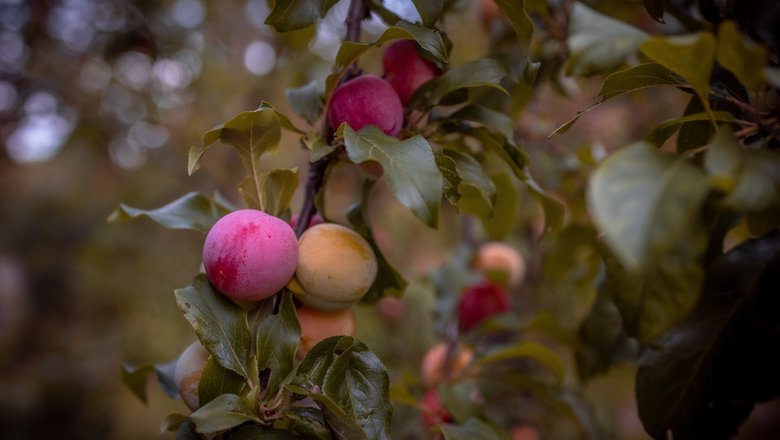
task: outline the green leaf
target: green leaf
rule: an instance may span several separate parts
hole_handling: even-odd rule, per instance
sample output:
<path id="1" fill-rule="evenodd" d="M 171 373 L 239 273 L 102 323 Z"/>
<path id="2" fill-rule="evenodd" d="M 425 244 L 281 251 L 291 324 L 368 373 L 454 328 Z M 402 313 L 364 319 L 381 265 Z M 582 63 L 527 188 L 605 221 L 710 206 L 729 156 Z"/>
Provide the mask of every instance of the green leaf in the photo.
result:
<path id="1" fill-rule="evenodd" d="M 562 229 L 564 220 L 565 209 L 563 203 L 545 190 L 530 176 L 524 181 L 531 194 L 542 207 L 544 212 L 545 231 L 556 233 Z"/>
<path id="2" fill-rule="evenodd" d="M 192 285 L 175 291 L 177 305 L 194 329 L 200 341 L 221 366 L 235 372 L 240 375 L 250 384 L 256 383 L 257 368 L 251 356 L 252 341 L 247 322 L 247 314 L 245 310 L 223 296 L 213 288 L 204 274 L 198 274 L 195 278 Z"/>
<path id="3" fill-rule="evenodd" d="M 194 423 L 198 433 L 205 434 L 216 433 L 225 430 L 233 428 L 247 422 L 261 422 L 252 406 L 246 399 L 234 394 L 223 394 L 200 408 L 191 415 L 191 419 Z"/>
<path id="4" fill-rule="evenodd" d="M 231 211 L 230 207 L 222 203 L 217 197 L 211 199 L 197 192 L 191 192 L 162 207 L 150 210 L 145 210 L 128 206 L 121 203 L 118 208 L 112 212 L 108 218 L 108 222 L 115 222 L 126 221 L 143 217 L 147 217 L 167 228 L 174 229 L 192 229 L 205 232 L 220 218 Z"/>
<path id="5" fill-rule="evenodd" d="M 307 355 L 299 366 L 298 373 L 304 383 L 309 383 L 322 392 L 316 392 L 305 389 L 307 395 L 311 397 L 327 411 L 336 415 L 343 421 L 341 414 L 347 415 L 347 420 L 358 425 L 368 440 L 390 439 L 390 423 L 393 408 L 389 400 L 389 377 L 382 363 L 362 342 L 348 336 L 335 336 L 324 340 L 315 346 Z M 292 386 L 291 391 L 299 393 L 303 390 Z"/>
<path id="6" fill-rule="evenodd" d="M 684 78 L 696 92 L 707 110 L 709 110 L 708 97 L 710 89 L 710 77 L 715 59 L 716 51 L 716 42 L 712 34 L 708 32 L 701 32 L 696 34 L 668 37 L 653 37 L 644 41 L 639 49 L 648 57 Z"/>
<path id="7" fill-rule="evenodd" d="M 303 86 L 295 88 L 290 88 L 285 91 L 286 96 L 292 110 L 298 115 L 304 118 L 309 124 L 314 125 L 323 113 L 324 103 L 322 96 L 318 90 L 317 83 L 314 80 Z"/>
<path id="8" fill-rule="evenodd" d="M 451 204 L 456 205 L 460 199 L 460 195 L 457 190 L 461 181 L 457 171 L 457 164 L 453 159 L 438 152 L 433 155 L 443 178 L 443 194 Z"/>
<path id="9" fill-rule="evenodd" d="M 595 223 L 604 234 L 604 239 L 616 256 L 618 261 L 607 260 L 607 276 L 611 291 L 619 307 L 628 333 L 636 337 L 643 343 L 648 343 L 660 336 L 689 312 L 696 303 L 702 278 L 702 272 L 699 260 L 706 249 L 707 233 L 701 222 L 701 208 L 709 189 L 707 178 L 699 169 L 686 161 L 657 151 L 645 143 L 638 143 L 627 147 L 605 160 L 591 176 L 588 194 L 588 202 Z"/>
<path id="10" fill-rule="evenodd" d="M 641 142 L 624 148 L 605 160 L 591 176 L 589 187 L 588 202 L 596 224 L 606 234 L 605 238 L 620 260 L 630 270 L 639 270 L 679 246 L 680 241 L 694 245 L 699 240 L 690 240 L 695 236 L 698 223 L 697 218 L 700 207 L 708 190 L 707 180 L 700 170 L 686 161 L 657 151 L 648 144 Z"/>
<path id="11" fill-rule="evenodd" d="M 575 117 L 556 129 L 551 135 L 565 132 L 584 114 L 609 99 L 628 93 L 648 88 L 662 86 L 672 86 L 679 87 L 688 85 L 683 80 L 666 67 L 656 63 L 645 63 L 613 73 L 606 77 L 594 104 L 587 109 L 579 112 Z"/>
<path id="12" fill-rule="evenodd" d="M 567 42 L 570 54 L 566 67 L 566 73 L 570 75 L 587 76 L 608 71 L 623 65 L 628 57 L 634 54 L 641 43 L 649 37 L 646 33 L 621 21 L 601 14 L 577 1 L 572 10 L 569 23 L 569 38 Z"/>
<path id="13" fill-rule="evenodd" d="M 335 72 L 326 78 L 326 95 L 330 96 L 344 72 L 353 62 L 370 49 L 390 41 L 402 39 L 414 39 L 424 51 L 440 62 L 445 63 L 449 61 L 447 49 L 441 34 L 438 30 L 403 21 L 399 22 L 385 30 L 381 36 L 372 42 L 368 43 L 361 43 L 349 41 L 344 41 L 339 48 L 335 63 Z"/>
<path id="14" fill-rule="evenodd" d="M 495 203 L 491 218 L 482 218 L 481 223 L 487 235 L 490 239 L 497 240 L 503 239 L 509 236 L 516 227 L 519 214 L 518 209 L 520 197 L 512 177 L 506 173 L 502 172 L 492 173 L 490 178 L 495 188 Z"/>
<path id="15" fill-rule="evenodd" d="M 717 52 L 717 61 L 725 68 L 732 72 L 745 86 L 754 91 L 760 91 L 767 83 L 763 70 L 757 67 L 767 65 L 767 52 L 766 48 L 755 43 L 740 33 L 735 22 L 731 21 L 724 21 L 720 26 L 718 31 Z"/>
<path id="16" fill-rule="evenodd" d="M 413 3 L 419 14 L 422 19 L 423 25 L 427 27 L 434 27 L 436 23 L 442 14 L 444 6 L 444 0 L 412 0 Z"/>
<path id="17" fill-rule="evenodd" d="M 485 173 L 480 163 L 472 156 L 455 150 L 445 149 L 440 153 L 451 159 L 454 164 L 459 181 L 456 189 L 459 195 L 457 207 L 461 213 L 472 214 L 484 218 L 489 218 L 493 213 L 496 190 L 495 185 Z"/>
<path id="18" fill-rule="evenodd" d="M 273 8 L 265 21 L 265 23 L 275 28 L 277 32 L 283 33 L 305 28 L 315 23 L 319 19 L 324 17 L 329 9 L 338 2 L 335 0 L 275 0 Z"/>
<path id="19" fill-rule="evenodd" d="M 300 344 L 300 328 L 291 294 L 285 291 L 278 314 L 269 315 L 261 322 L 257 329 L 257 359 L 259 372 L 270 368 L 270 373 L 266 392 L 268 396 L 275 396 L 283 383 L 294 370 L 295 356 Z"/>
<path id="20" fill-rule="evenodd" d="M 176 432 L 188 419 L 188 417 L 182 414 L 177 413 L 173 413 L 166 416 L 166 417 L 161 424 L 160 430 L 160 434 L 163 434 L 167 432 Z"/>
<path id="21" fill-rule="evenodd" d="M 735 118 L 731 113 L 723 111 L 713 112 L 711 115 L 705 112 L 686 115 L 681 117 L 667 120 L 657 126 L 646 139 L 651 143 L 657 147 L 661 147 L 672 135 L 686 123 L 701 121 L 708 121 L 712 120 L 726 122 L 735 122 Z"/>
<path id="22" fill-rule="evenodd" d="M 665 23 L 663 19 L 664 11 L 663 0 L 643 0 L 644 6 L 649 15 L 656 21 L 660 23 Z"/>
<path id="23" fill-rule="evenodd" d="M 717 259 L 708 268 L 700 304 L 690 316 L 661 339 L 657 345 L 646 350 L 640 360 L 636 388 L 639 414 L 648 433 L 656 439 L 679 438 L 731 438 L 757 403 L 769 401 L 780 395 L 780 385 L 776 379 L 780 364 L 780 352 L 774 348 L 780 344 L 780 328 L 776 325 L 780 312 L 780 234 L 776 231 L 769 235 L 743 243 Z"/>
<path id="24" fill-rule="evenodd" d="M 300 176 L 299 169 L 295 167 L 290 169 L 275 169 L 267 173 L 259 171 L 254 177 L 251 176 L 244 179 L 239 188 L 240 192 L 248 207 L 260 210 L 270 215 L 278 217 L 287 211 L 298 187 Z M 261 200 L 257 198 L 257 185 L 260 189 Z"/>
<path id="25" fill-rule="evenodd" d="M 377 244 L 369 225 L 367 209 L 369 196 L 371 192 L 372 184 L 367 182 L 363 190 L 362 203 L 353 205 L 347 212 L 347 217 L 354 231 L 361 235 L 370 245 L 376 257 L 378 269 L 374 282 L 361 300 L 363 302 L 371 304 L 376 302 L 386 295 L 400 296 L 405 290 L 408 284 L 401 274 L 394 269 L 386 259 L 381 250 Z"/>
<path id="26" fill-rule="evenodd" d="M 500 134 L 506 139 L 510 141 L 514 138 L 515 123 L 512 118 L 503 113 L 478 104 L 473 104 L 460 109 L 448 117 L 449 119 L 473 121 L 481 124 L 489 130 Z"/>
<path id="27" fill-rule="evenodd" d="M 442 432 L 446 440 L 499 440 L 501 438 L 491 426 L 475 418 L 470 418 L 461 425 L 447 424 L 441 425 Z"/>
<path id="28" fill-rule="evenodd" d="M 274 421 L 274 427 L 280 429 L 298 434 L 302 437 L 308 439 L 333 440 L 333 435 L 328 427 L 323 411 L 316 407 L 310 407 L 289 406 L 284 412 L 281 417 Z"/>
<path id="29" fill-rule="evenodd" d="M 478 60 L 454 67 L 437 77 L 427 82 L 417 89 L 408 104 L 408 108 L 429 108 L 439 103 L 446 95 L 457 90 L 481 87 L 488 87 L 496 89 L 508 95 L 510 94 L 501 85 L 501 80 L 511 72 L 504 63 L 495 59 L 483 58 Z"/>
<path id="30" fill-rule="evenodd" d="M 188 171 L 190 175 L 199 168 L 199 160 L 208 148 L 215 142 L 219 140 L 237 149 L 243 164 L 251 176 L 255 176 L 259 173 L 260 157 L 265 152 L 276 148 L 280 142 L 282 121 L 287 118 L 282 118 L 269 104 L 263 103 L 258 109 L 253 111 L 243 112 L 226 122 L 211 129 L 204 134 L 201 146 L 193 146 L 190 150 L 188 160 Z M 256 187 L 256 193 L 260 194 L 260 187 Z"/>
<path id="31" fill-rule="evenodd" d="M 601 374 L 607 373 L 612 366 L 621 361 L 632 359 L 636 356 L 637 348 L 635 343 L 625 333 L 621 314 L 617 306 L 605 288 L 601 290 L 588 315 L 579 326 L 579 333 L 581 349 L 576 352 L 576 360 L 578 373 L 581 380 L 587 381 Z"/>
<path id="32" fill-rule="evenodd" d="M 146 389 L 149 374 L 155 374 L 162 390 L 171 398 L 178 398 L 179 395 L 177 386 L 174 380 L 174 372 L 176 359 L 166 364 L 134 366 L 126 364 L 122 366 L 121 373 L 122 381 L 129 390 L 144 403 L 148 403 Z"/>
<path id="33" fill-rule="evenodd" d="M 508 361 L 518 359 L 530 359 L 540 363 L 549 369 L 554 376 L 558 384 L 562 383 L 565 372 L 563 363 L 559 355 L 555 352 L 543 345 L 533 341 L 523 341 L 514 345 L 501 347 L 490 351 L 477 360 L 477 366 L 483 366 L 491 363 Z"/>
<path id="34" fill-rule="evenodd" d="M 431 147 L 423 136 L 415 136 L 402 141 L 386 135 L 374 126 L 368 126 L 356 132 L 343 123 L 337 133 L 344 138 L 347 154 L 355 164 L 371 160 L 379 162 L 383 167 L 388 186 L 399 201 L 410 209 L 425 224 L 432 227 L 437 227 L 442 189 L 442 177 L 436 164 Z"/>
<path id="35" fill-rule="evenodd" d="M 679 154 L 687 152 L 693 149 L 701 147 L 707 144 L 716 130 L 711 121 L 698 121 L 686 122 L 681 125 L 676 140 L 676 152 Z M 690 99 L 683 113 L 683 117 L 699 113 L 705 113 L 705 109 L 698 97 L 694 95 Z M 721 112 L 714 112 L 715 116 Z"/>
<path id="36" fill-rule="evenodd" d="M 365 431 L 357 424 L 352 415 L 348 413 L 329 397 L 323 394 L 309 391 L 303 388 L 293 385 L 288 385 L 287 388 L 294 393 L 312 398 L 323 411 L 325 415 L 325 420 L 330 430 L 334 433 L 336 438 L 342 440 L 370 440 Z"/>
<path id="37" fill-rule="evenodd" d="M 494 0 L 503 14 L 507 17 L 518 36 L 520 45 L 526 53 L 530 53 L 531 49 L 531 45 L 534 29 L 533 22 L 526 12 L 525 4 L 525 0 Z"/>
<path id="38" fill-rule="evenodd" d="M 230 370 L 227 369 L 218 364 L 213 356 L 207 360 L 202 371 L 200 381 L 198 385 L 198 397 L 201 404 L 206 404 L 222 394 L 233 394 L 240 395 L 247 385 L 244 378 Z"/>
<path id="39" fill-rule="evenodd" d="M 510 167 L 517 178 L 522 181 L 526 181 L 528 178 L 525 168 L 529 161 L 526 154 L 516 145 L 499 133 L 494 133 L 484 127 L 477 127 L 467 132 L 468 136 L 472 137 L 480 142 L 485 150 L 495 154 Z"/>
<path id="40" fill-rule="evenodd" d="M 260 425 L 247 425 L 239 428 L 235 433 L 230 436 L 230 440 L 302 440 L 306 437 L 302 437 L 290 431 L 277 429 Z"/>
<path id="41" fill-rule="evenodd" d="M 726 195 L 723 204 L 728 207 L 743 212 L 757 212 L 769 210 L 780 205 L 780 155 L 769 150 L 743 149 L 729 128 L 723 128 L 716 133 L 705 156 L 705 166 L 711 178 L 712 185 Z"/>

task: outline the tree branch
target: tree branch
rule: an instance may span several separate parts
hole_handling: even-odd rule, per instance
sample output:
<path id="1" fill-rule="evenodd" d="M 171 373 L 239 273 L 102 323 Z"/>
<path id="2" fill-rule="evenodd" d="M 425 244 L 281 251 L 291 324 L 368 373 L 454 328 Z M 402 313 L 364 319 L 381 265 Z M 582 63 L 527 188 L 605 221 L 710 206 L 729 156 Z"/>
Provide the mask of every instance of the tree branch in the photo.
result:
<path id="1" fill-rule="evenodd" d="M 299 237 L 306 229 L 313 216 L 318 212 L 314 202 L 315 196 L 322 188 L 326 171 L 334 156 L 339 151 L 336 151 L 319 159 L 310 165 L 304 195 L 304 201 L 299 214 L 295 232 Z M 368 15 L 363 0 L 352 0 L 346 21 L 346 32 L 345 41 L 360 42 L 361 22 Z M 355 77 L 359 76 L 361 72 L 356 62 L 353 62 L 339 81 L 339 85 Z M 333 131 L 330 126 L 326 115 L 322 123 L 321 136 L 329 144 L 333 142 Z"/>

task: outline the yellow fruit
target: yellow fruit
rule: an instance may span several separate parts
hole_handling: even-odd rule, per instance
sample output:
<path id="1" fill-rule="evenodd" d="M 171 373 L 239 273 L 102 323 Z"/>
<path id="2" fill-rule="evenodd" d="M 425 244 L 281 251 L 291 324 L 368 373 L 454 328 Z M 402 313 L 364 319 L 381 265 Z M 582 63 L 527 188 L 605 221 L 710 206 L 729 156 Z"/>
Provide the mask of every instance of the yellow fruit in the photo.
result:
<path id="1" fill-rule="evenodd" d="M 496 241 L 485 243 L 479 248 L 473 262 L 474 268 L 489 277 L 510 287 L 515 287 L 521 284 L 525 278 L 526 270 L 526 264 L 524 258 L 515 248 L 503 242 Z"/>
<path id="2" fill-rule="evenodd" d="M 179 357 L 176 363 L 174 373 L 174 380 L 176 384 L 180 395 L 187 407 L 194 411 L 199 408 L 199 399 L 198 388 L 204 366 L 210 355 L 210 353 L 203 347 L 198 340 L 187 347 Z"/>
<path id="3" fill-rule="evenodd" d="M 305 293 L 298 298 L 305 304 L 318 310 L 330 311 L 347 308 L 361 299 L 373 283 L 377 272 L 377 260 L 368 242 L 353 230 L 333 223 L 323 223 L 310 228 L 299 238 L 299 259 L 295 277 Z"/>

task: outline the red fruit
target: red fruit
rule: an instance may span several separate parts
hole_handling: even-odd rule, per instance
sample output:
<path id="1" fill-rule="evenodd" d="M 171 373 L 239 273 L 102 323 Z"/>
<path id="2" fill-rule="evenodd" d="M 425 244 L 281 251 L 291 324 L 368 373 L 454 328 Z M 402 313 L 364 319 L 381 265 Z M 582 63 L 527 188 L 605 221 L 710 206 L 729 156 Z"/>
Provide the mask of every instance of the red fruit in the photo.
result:
<path id="1" fill-rule="evenodd" d="M 335 130 L 345 121 L 353 130 L 359 130 L 367 125 L 374 125 L 388 135 L 395 136 L 399 133 L 403 125 L 403 107 L 397 94 L 387 81 L 375 75 L 362 75 L 339 86 L 333 93 L 328 110 L 328 117 L 331 128 Z"/>
<path id="2" fill-rule="evenodd" d="M 457 315 L 459 327 L 462 331 L 467 331 L 475 327 L 487 318 L 501 314 L 509 309 L 509 298 L 507 292 L 499 285 L 489 281 L 483 281 L 469 287 L 460 298 L 457 305 Z"/>
<path id="3" fill-rule="evenodd" d="M 397 93 L 403 105 L 408 104 L 412 95 L 422 84 L 439 75 L 441 71 L 435 64 L 419 55 L 416 42 L 412 40 L 401 40 L 392 43 L 385 49 L 382 60 L 386 79 Z"/>
<path id="4" fill-rule="evenodd" d="M 450 423 L 454 421 L 454 419 L 449 411 L 444 406 L 437 389 L 431 389 L 422 397 L 420 402 L 422 423 L 427 427 L 430 428 L 443 423 Z"/>
<path id="5" fill-rule="evenodd" d="M 318 213 L 313 215 L 310 220 L 308 226 L 307 224 L 307 229 L 313 226 L 324 223 L 323 217 Z M 291 216 L 289 223 L 294 230 L 297 226 L 298 222 L 298 215 L 296 214 Z"/>

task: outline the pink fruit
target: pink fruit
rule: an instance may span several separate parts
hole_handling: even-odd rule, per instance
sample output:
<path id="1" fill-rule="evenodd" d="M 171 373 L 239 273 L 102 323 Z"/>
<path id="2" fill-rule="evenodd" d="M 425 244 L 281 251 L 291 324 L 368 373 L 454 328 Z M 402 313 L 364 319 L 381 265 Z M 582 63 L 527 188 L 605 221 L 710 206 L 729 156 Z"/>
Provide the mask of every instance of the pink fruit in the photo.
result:
<path id="1" fill-rule="evenodd" d="M 331 127 L 335 130 L 345 121 L 353 130 L 359 130 L 367 125 L 374 125 L 388 135 L 395 136 L 399 133 L 403 125 L 403 107 L 397 93 L 385 80 L 375 75 L 366 74 L 353 79 L 339 86 L 333 93 L 328 110 L 328 118 Z"/>
<path id="2" fill-rule="evenodd" d="M 403 105 L 407 105 L 414 93 L 422 84 L 439 75 L 441 71 L 435 64 L 419 55 L 416 42 L 412 40 L 401 40 L 392 43 L 385 49 L 382 59 L 386 80 L 396 91 Z"/>
<path id="3" fill-rule="evenodd" d="M 207 276 L 216 289 L 229 298 L 242 301 L 258 301 L 273 295 L 288 283 L 295 271 L 298 260 L 298 247 L 296 235 L 290 225 L 278 218 L 257 210 L 246 209 L 233 212 L 223 217 L 213 225 L 206 238 L 203 251 L 203 262 Z"/>
<path id="4" fill-rule="evenodd" d="M 457 315 L 459 327 L 462 331 L 467 331 L 477 326 L 484 320 L 493 316 L 501 314 L 509 309 L 509 298 L 507 292 L 499 285 L 489 281 L 484 281 L 473 285 L 466 289 L 462 296 L 459 299 L 457 306 Z"/>

